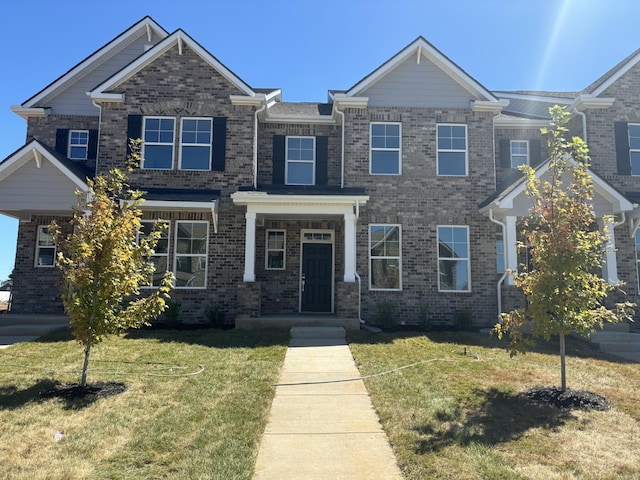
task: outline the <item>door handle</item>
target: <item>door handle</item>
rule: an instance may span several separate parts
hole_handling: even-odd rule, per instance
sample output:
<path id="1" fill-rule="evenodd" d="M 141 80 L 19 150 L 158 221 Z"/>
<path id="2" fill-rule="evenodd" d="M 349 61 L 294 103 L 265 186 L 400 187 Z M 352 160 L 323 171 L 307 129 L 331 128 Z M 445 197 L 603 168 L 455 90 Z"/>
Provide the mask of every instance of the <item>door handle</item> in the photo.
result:
<path id="1" fill-rule="evenodd" d="M 305 275 L 303 272 L 301 275 L 301 291 L 304 292 L 305 288 L 305 282 L 306 284 Z"/>

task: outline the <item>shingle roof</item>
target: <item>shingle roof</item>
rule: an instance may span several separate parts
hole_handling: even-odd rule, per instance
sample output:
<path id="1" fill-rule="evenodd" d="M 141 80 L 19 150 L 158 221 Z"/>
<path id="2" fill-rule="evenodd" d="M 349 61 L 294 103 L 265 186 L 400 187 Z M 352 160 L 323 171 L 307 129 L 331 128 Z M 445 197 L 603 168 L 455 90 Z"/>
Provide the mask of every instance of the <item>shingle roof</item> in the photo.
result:
<path id="1" fill-rule="evenodd" d="M 333 108 L 332 104 L 326 103 L 294 102 L 278 102 L 269 108 L 269 113 L 273 115 L 293 115 L 316 116 L 330 116 Z"/>

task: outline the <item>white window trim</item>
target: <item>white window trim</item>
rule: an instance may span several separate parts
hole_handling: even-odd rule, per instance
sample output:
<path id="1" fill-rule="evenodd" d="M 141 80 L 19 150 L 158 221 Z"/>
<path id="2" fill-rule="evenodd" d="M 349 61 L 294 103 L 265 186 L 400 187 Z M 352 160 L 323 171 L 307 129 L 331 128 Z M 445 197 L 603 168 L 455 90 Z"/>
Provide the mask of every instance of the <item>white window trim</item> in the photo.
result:
<path id="1" fill-rule="evenodd" d="M 212 165 L 213 136 L 213 117 L 182 117 L 180 120 L 180 131 L 179 154 L 179 170 L 188 171 L 211 171 Z M 182 141 L 183 127 L 185 120 L 206 120 L 210 121 L 210 141 L 208 144 L 200 143 L 185 143 Z M 206 169 L 188 169 L 182 167 L 182 161 L 183 147 L 186 146 L 192 146 L 203 147 L 207 146 L 209 149 L 209 167 Z"/>
<path id="2" fill-rule="evenodd" d="M 510 140 L 510 163 L 512 169 L 516 169 L 519 167 L 514 165 L 514 156 L 519 158 L 525 156 L 525 165 L 530 165 L 530 142 L 527 140 Z M 514 154 L 513 149 L 514 143 L 525 143 L 527 148 L 526 156 L 521 154 Z"/>
<path id="3" fill-rule="evenodd" d="M 302 186 L 311 185 L 316 185 L 316 136 L 305 136 L 294 135 L 290 136 L 285 136 L 285 185 L 298 185 Z M 289 160 L 288 156 L 289 154 L 289 146 L 288 148 L 289 139 L 312 139 L 313 143 L 313 161 L 305 160 Z M 312 163 L 312 183 L 291 183 L 288 178 L 289 174 L 288 169 L 289 162 L 294 163 Z"/>
<path id="4" fill-rule="evenodd" d="M 67 154 L 67 158 L 75 160 L 85 160 L 88 158 L 89 138 L 89 130 L 72 129 L 74 130 L 69 130 L 68 137 Z M 87 143 L 83 145 L 75 144 L 72 145 L 71 141 L 72 139 L 72 134 L 75 133 L 86 133 Z M 84 147 L 85 151 L 85 157 L 71 157 L 72 146 L 76 147 Z"/>
<path id="5" fill-rule="evenodd" d="M 192 289 L 195 290 L 202 290 L 207 288 L 208 270 L 208 260 L 209 238 L 209 222 L 200 220 L 177 220 L 175 223 L 174 245 L 173 254 L 173 271 L 174 275 L 177 275 L 177 261 L 178 257 L 197 257 L 202 258 L 204 255 L 206 263 L 205 267 L 204 286 L 177 286 L 177 282 L 173 289 L 180 290 Z M 179 225 L 183 223 L 190 223 L 194 224 L 199 223 L 206 225 L 206 231 L 205 254 L 179 254 L 177 253 Z"/>
<path id="6" fill-rule="evenodd" d="M 169 263 L 171 251 L 171 226 L 170 222 L 167 222 L 167 227 L 166 231 L 167 239 L 167 250 L 166 254 L 159 254 L 154 252 L 150 257 L 166 257 L 166 262 L 167 270 L 170 266 L 170 263 Z M 141 220 L 142 224 L 156 224 L 161 220 Z M 159 286 L 150 285 L 146 285 L 141 287 L 145 289 L 157 289 Z M 136 241 L 139 245 L 141 235 L 139 230 L 136 236 Z"/>
<path id="7" fill-rule="evenodd" d="M 640 154 L 640 149 L 635 148 L 631 148 L 631 142 L 630 127 L 636 127 L 640 128 L 640 124 L 636 123 L 628 123 L 627 126 L 627 139 L 629 146 L 629 166 L 631 174 L 631 176 L 640 176 L 640 172 L 635 174 L 633 172 L 633 166 L 631 163 L 631 159 L 632 153 L 636 153 Z"/>
<path id="8" fill-rule="evenodd" d="M 437 280 L 438 284 L 438 292 L 447 293 L 469 293 L 472 291 L 471 278 L 471 265 L 470 238 L 469 225 L 437 225 L 436 230 L 436 250 L 438 270 L 438 276 Z M 442 260 L 453 261 L 459 261 L 466 260 L 467 264 L 467 268 L 468 288 L 465 290 L 445 290 L 440 288 L 440 262 L 441 258 L 439 255 L 439 245 L 440 241 L 439 236 L 439 228 L 466 228 L 467 258 L 462 258 L 452 259 L 448 257 L 442 257 Z"/>
<path id="9" fill-rule="evenodd" d="M 265 242 L 265 270 L 270 270 L 281 271 L 286 269 L 286 230 L 282 229 L 269 229 L 266 231 Z M 280 268 L 269 267 L 268 261 L 269 259 L 269 253 L 270 251 L 278 252 L 282 251 L 283 257 L 283 266 Z M 269 235 L 271 232 L 282 233 L 284 242 L 282 249 L 269 248 Z"/>
<path id="10" fill-rule="evenodd" d="M 436 162 L 437 176 L 442 177 L 465 177 L 469 176 L 468 152 L 469 148 L 468 125 L 460 123 L 436 123 Z M 464 150 L 458 149 L 440 149 L 439 142 L 438 128 L 442 126 L 444 127 L 449 126 L 463 126 L 465 130 L 465 144 L 466 148 Z M 441 151 L 444 152 L 464 152 L 465 156 L 465 175 L 450 175 L 440 174 L 439 169 L 440 162 L 439 161 L 439 155 Z"/>
<path id="11" fill-rule="evenodd" d="M 48 225 L 39 225 L 37 228 L 36 249 L 35 251 L 34 266 L 37 268 L 51 268 L 55 267 L 56 261 L 57 252 L 57 248 L 54 241 L 52 245 L 40 245 L 40 240 L 41 234 L 43 229 L 48 229 Z M 53 263 L 50 265 L 42 265 L 38 264 L 39 252 L 41 248 L 53 248 Z"/>
<path id="12" fill-rule="evenodd" d="M 174 169 L 175 157 L 176 129 L 177 122 L 176 121 L 176 117 L 168 116 L 144 116 L 142 122 L 142 139 L 143 139 L 141 152 L 142 162 L 139 168 L 146 170 L 160 170 L 165 171 Z M 168 119 L 173 119 L 173 140 L 171 143 L 167 142 L 148 142 L 144 141 L 146 130 L 146 121 L 149 119 L 157 119 L 161 120 Z M 144 166 L 145 160 L 145 149 L 147 145 L 160 146 L 171 146 L 171 166 L 168 168 L 153 168 Z"/>
<path id="13" fill-rule="evenodd" d="M 368 249 L 369 263 L 368 267 L 369 271 L 369 291 L 403 291 L 402 272 L 402 228 L 401 224 L 384 224 L 376 223 L 374 224 L 369 224 L 368 228 L 369 242 Z M 399 234 L 399 252 L 398 256 L 371 256 L 371 227 L 397 227 Z M 399 284 L 398 288 L 377 288 L 372 286 L 372 272 L 371 263 L 373 258 L 378 259 L 398 259 L 399 277 Z"/>
<path id="14" fill-rule="evenodd" d="M 369 174 L 373 176 L 398 176 L 402 175 L 402 122 L 370 122 L 369 135 Z M 374 125 L 398 125 L 399 129 L 399 148 L 374 148 L 372 145 L 372 131 Z M 372 158 L 374 149 L 376 151 L 398 151 L 398 173 L 374 173 L 372 169 Z"/>

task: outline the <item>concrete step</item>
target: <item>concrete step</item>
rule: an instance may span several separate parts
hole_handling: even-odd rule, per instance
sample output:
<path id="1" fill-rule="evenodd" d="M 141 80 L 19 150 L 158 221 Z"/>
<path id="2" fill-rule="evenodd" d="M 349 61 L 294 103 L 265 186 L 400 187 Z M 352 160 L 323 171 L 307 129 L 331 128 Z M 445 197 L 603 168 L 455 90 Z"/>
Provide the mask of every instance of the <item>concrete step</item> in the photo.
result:
<path id="1" fill-rule="evenodd" d="M 629 332 L 630 330 L 630 324 L 626 322 L 621 322 L 617 323 L 605 323 L 603 326 L 603 330 L 601 331 L 616 332 Z"/>
<path id="2" fill-rule="evenodd" d="M 640 341 L 640 334 L 636 333 L 627 333 L 620 331 L 597 331 L 591 335 L 590 340 L 593 343 L 598 344 L 604 342 L 615 342 L 620 341 L 624 342 L 629 341 Z"/>
<path id="3" fill-rule="evenodd" d="M 43 314 L 6 314 L 4 315 L 0 315 L 0 327 L 10 325 L 30 325 L 28 324 L 43 325 L 51 324 L 56 325 L 68 325 L 69 321 L 67 315 Z"/>
<path id="4" fill-rule="evenodd" d="M 295 326 L 290 329 L 290 334 L 292 339 L 340 339 L 342 340 L 346 338 L 346 332 L 344 327 L 319 327 Z"/>
<path id="5" fill-rule="evenodd" d="M 618 355 L 618 352 L 640 352 L 640 342 L 632 341 L 625 342 L 620 341 L 616 342 L 604 342 L 598 343 L 598 346 L 601 351 Z"/>
<path id="6" fill-rule="evenodd" d="M 15 325 L 10 325 L 0 326 L 0 336 L 41 336 L 61 328 L 66 328 L 70 325 L 68 323 L 64 324 L 37 324 Z"/>

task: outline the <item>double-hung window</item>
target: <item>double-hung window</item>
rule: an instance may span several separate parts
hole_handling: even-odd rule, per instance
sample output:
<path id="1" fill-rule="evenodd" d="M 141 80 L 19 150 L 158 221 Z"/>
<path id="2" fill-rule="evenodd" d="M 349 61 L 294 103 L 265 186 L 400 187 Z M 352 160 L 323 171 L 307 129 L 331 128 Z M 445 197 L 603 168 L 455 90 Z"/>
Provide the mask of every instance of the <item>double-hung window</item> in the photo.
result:
<path id="1" fill-rule="evenodd" d="M 56 251 L 56 247 L 52 235 L 49 230 L 48 226 L 38 226 L 36 248 L 36 259 L 35 263 L 36 267 L 52 267 L 55 265 Z"/>
<path id="2" fill-rule="evenodd" d="M 161 234 L 154 248 L 154 252 L 147 260 L 154 265 L 154 272 L 151 277 L 150 282 L 150 286 L 155 287 L 160 286 L 161 281 L 164 276 L 165 272 L 169 270 L 168 262 L 169 256 L 169 227 L 161 230 Z M 138 241 L 145 239 L 153 232 L 156 227 L 156 221 L 142 221 L 141 227 L 138 233 Z"/>
<path id="3" fill-rule="evenodd" d="M 142 169 L 173 169 L 175 126 L 175 119 L 170 117 L 145 117 L 143 124 L 143 139 L 144 141 L 142 154 L 143 158 Z"/>
<path id="4" fill-rule="evenodd" d="M 517 169 L 520 165 L 529 165 L 529 142 L 521 140 L 510 140 L 510 146 L 511 168 Z"/>
<path id="5" fill-rule="evenodd" d="M 174 264 L 175 284 L 176 288 L 206 288 L 207 264 L 208 238 L 208 222 L 204 221 L 176 221 L 176 228 L 175 253 Z"/>
<path id="6" fill-rule="evenodd" d="M 631 175 L 640 175 L 640 124 L 628 124 L 629 153 L 629 155 L 631 166 Z"/>
<path id="7" fill-rule="evenodd" d="M 371 290 L 401 290 L 402 286 L 401 281 L 401 230 L 400 225 L 369 225 L 369 234 L 370 266 L 369 284 Z"/>
<path id="8" fill-rule="evenodd" d="M 288 185 L 315 185 L 315 137 L 300 137 L 288 136 L 286 139 L 286 168 L 285 172 L 286 176 L 285 181 Z"/>
<path id="9" fill-rule="evenodd" d="M 212 118 L 183 118 L 181 123 L 180 170 L 210 170 L 211 166 Z"/>
<path id="10" fill-rule="evenodd" d="M 401 174 L 401 123 L 370 123 L 370 174 L 375 175 L 397 175 Z"/>
<path id="11" fill-rule="evenodd" d="M 468 227 L 464 226 L 437 226 L 438 256 L 439 291 L 464 292 L 470 291 L 470 275 L 469 242 Z"/>
<path id="12" fill-rule="evenodd" d="M 70 130 L 68 140 L 69 142 L 67 151 L 68 153 L 68 158 L 78 160 L 86 160 L 88 156 L 89 130 Z"/>
<path id="13" fill-rule="evenodd" d="M 286 230 L 267 230 L 266 245 L 266 254 L 265 265 L 267 270 L 284 270 L 285 266 Z"/>
<path id="14" fill-rule="evenodd" d="M 468 171 L 467 164 L 467 126 L 454 124 L 439 124 L 437 127 L 437 176 L 466 176 Z"/>

